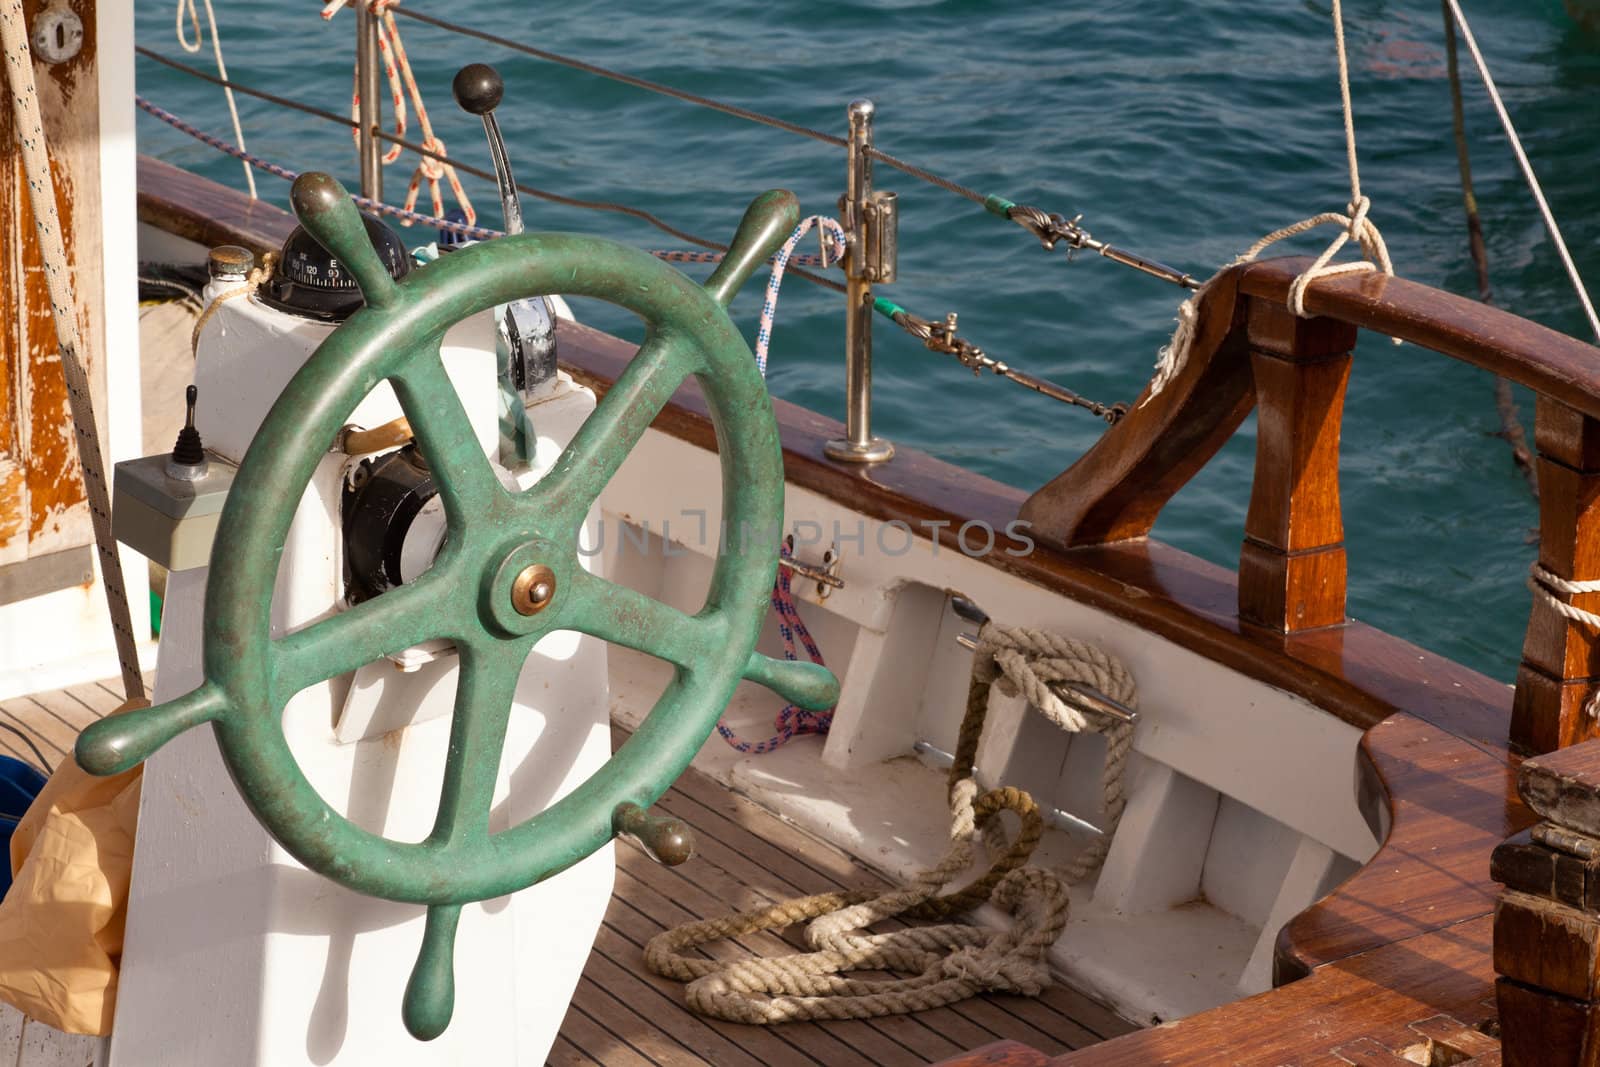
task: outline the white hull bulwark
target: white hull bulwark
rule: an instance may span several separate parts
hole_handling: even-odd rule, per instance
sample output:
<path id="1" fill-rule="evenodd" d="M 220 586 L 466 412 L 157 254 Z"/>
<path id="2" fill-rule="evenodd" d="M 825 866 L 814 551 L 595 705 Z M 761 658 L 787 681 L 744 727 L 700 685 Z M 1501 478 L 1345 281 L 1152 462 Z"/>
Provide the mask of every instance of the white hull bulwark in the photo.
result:
<path id="1" fill-rule="evenodd" d="M 1234 672 L 1121 619 L 1037 587 L 995 566 L 982 522 L 967 531 L 970 553 L 929 540 L 909 521 L 868 518 L 814 492 L 789 488 L 785 520 L 799 560 L 816 563 L 831 550 L 844 585 L 820 601 L 813 582 L 794 577 L 801 614 L 844 689 L 826 740 L 804 736 L 768 754 L 744 755 L 713 734 L 696 759 L 696 767 L 903 882 L 943 854 L 950 826 L 941 753 L 953 753 L 966 699 L 972 654 L 956 638 L 975 629 L 951 610 L 950 595 L 958 593 L 1004 624 L 1052 630 L 1093 643 L 1127 664 L 1137 682 L 1140 722 L 1135 732 L 1128 805 L 1103 869 L 1092 883 L 1074 887 L 1071 921 L 1052 958 L 1073 982 L 1105 997 L 1130 1018 L 1146 1022 L 1176 1018 L 1270 987 L 1277 929 L 1371 858 L 1379 840 L 1361 805 L 1360 731 L 1299 698 Z M 654 429 L 602 496 L 604 569 L 615 579 L 691 612 L 703 599 L 720 524 L 716 455 Z M 1036 862 L 1062 865 L 1083 847 L 1102 818 L 1100 781 L 1106 746 L 1100 734 L 1068 735 L 1016 698 L 994 693 L 978 761 L 980 782 L 1023 787 L 1044 807 L 1057 809 Z M 648 710 L 669 672 L 657 661 L 625 650 L 612 653 L 613 716 L 630 727 Z M 727 723 L 741 738 L 766 739 L 781 700 L 747 684 L 727 711 Z M 762 640 L 768 654 L 782 654 L 774 620 Z"/>

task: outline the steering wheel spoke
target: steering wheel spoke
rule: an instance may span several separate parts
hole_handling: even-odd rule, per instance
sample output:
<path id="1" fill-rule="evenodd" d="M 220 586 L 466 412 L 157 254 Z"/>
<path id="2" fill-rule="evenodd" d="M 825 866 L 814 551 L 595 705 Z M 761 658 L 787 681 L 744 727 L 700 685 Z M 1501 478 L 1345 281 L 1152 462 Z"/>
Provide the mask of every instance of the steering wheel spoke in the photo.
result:
<path id="1" fill-rule="evenodd" d="M 561 617 L 560 625 L 655 657 L 689 670 L 706 659 L 707 652 L 726 639 L 726 626 L 720 614 L 701 614 L 692 616 L 634 590 L 580 570 Z"/>
<path id="2" fill-rule="evenodd" d="M 440 592 L 450 590 L 451 576 L 436 568 L 414 581 L 274 640 L 276 658 L 273 673 L 274 704 L 278 707 L 304 688 L 351 671 L 386 656 L 435 637 L 455 635 L 448 609 L 443 607 Z"/>
<path id="3" fill-rule="evenodd" d="M 549 471 L 532 491 L 542 511 L 558 513 L 563 524 L 577 525 L 686 377 L 703 369 L 703 359 L 683 337 L 652 331 L 631 362 L 627 365 Z"/>
<path id="4" fill-rule="evenodd" d="M 451 535 L 460 539 L 471 526 L 466 517 L 490 514 L 498 498 L 507 495 L 491 468 L 440 357 L 440 340 L 436 338 L 417 351 L 393 377 L 394 387 L 442 498 Z"/>
<path id="5" fill-rule="evenodd" d="M 489 816 L 500 765 L 502 749 L 518 679 L 532 642 L 476 639 L 459 646 L 460 656 L 454 711 L 439 808 L 429 841 L 441 847 L 470 846 L 487 841 Z"/>

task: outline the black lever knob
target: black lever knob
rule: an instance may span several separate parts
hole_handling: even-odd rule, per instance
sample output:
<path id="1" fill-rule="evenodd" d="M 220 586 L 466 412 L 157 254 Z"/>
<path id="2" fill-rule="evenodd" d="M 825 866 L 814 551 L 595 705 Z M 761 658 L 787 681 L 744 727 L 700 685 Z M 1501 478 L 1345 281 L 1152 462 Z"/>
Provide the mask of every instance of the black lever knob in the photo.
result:
<path id="1" fill-rule="evenodd" d="M 493 111 L 501 102 L 504 91 L 504 82 L 496 69 L 488 64 L 475 63 L 462 67 L 453 79 L 452 92 L 459 106 L 469 113 L 481 116 Z"/>
<path id="2" fill-rule="evenodd" d="M 474 62 L 461 68 L 453 80 L 452 91 L 458 103 L 465 111 L 479 116 L 483 124 L 493 163 L 507 234 L 516 234 L 523 231 L 523 223 L 516 185 L 510 166 L 504 142 L 493 112 L 503 97 L 505 83 L 494 67 Z"/>

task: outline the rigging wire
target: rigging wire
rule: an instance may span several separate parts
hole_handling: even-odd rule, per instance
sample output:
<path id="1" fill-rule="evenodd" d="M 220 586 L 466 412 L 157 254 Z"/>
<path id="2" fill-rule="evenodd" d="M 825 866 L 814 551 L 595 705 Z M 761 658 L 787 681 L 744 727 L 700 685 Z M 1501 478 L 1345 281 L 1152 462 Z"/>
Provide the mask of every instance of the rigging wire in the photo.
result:
<path id="1" fill-rule="evenodd" d="M 528 45 L 458 24 L 402 6 L 396 6 L 388 9 L 393 13 L 455 33 L 498 45 L 529 56 L 642 89 L 763 125 L 810 138 L 837 147 L 847 147 L 846 139 L 776 117 L 722 102 L 639 77 L 612 70 L 572 57 Z"/>
<path id="2" fill-rule="evenodd" d="M 1448 7 L 1477 68 L 1524 177 L 1542 216 L 1545 226 L 1555 245 L 1559 257 L 1574 288 L 1596 338 L 1600 341 L 1600 319 L 1563 238 L 1555 218 L 1521 143 L 1520 139 L 1458 0 L 1444 0 Z"/>
<path id="3" fill-rule="evenodd" d="M 1089 248 L 1114 261 L 1189 289 L 1197 289 L 1200 284 L 1187 273 L 1096 240 L 1073 221 L 995 196 L 991 196 L 874 147 L 864 150 L 869 157 L 910 176 L 964 198 L 1033 232 L 1050 251 L 1060 239 L 1066 238 L 1069 250 Z M 846 139 L 777 117 L 710 98 L 452 22 L 397 5 L 390 12 L 458 34 L 491 43 L 525 55 L 618 82 L 772 128 L 800 135 L 835 147 L 849 147 Z"/>
<path id="4" fill-rule="evenodd" d="M 1495 303 L 1489 277 L 1486 245 L 1473 183 L 1469 146 L 1467 140 L 1456 34 L 1447 3 L 1441 2 L 1452 108 L 1452 123 L 1470 252 L 1476 271 L 1480 302 L 1491 306 Z M 1494 388 L 1496 407 L 1502 428 L 1499 434 L 1510 446 L 1514 463 L 1522 473 L 1535 500 L 1539 495 L 1537 470 L 1524 427 L 1517 410 L 1510 381 L 1502 375 L 1494 375 Z"/>
<path id="5" fill-rule="evenodd" d="M 636 218 L 678 239 L 704 248 L 725 252 L 728 246 L 675 227 L 647 211 L 619 203 L 575 198 L 518 182 L 515 187 L 524 194 L 549 202 L 576 208 L 617 213 Z M 135 45 L 135 53 L 171 68 L 217 85 L 234 88 L 241 93 L 348 128 L 359 128 L 359 122 L 318 107 L 221 78 L 158 53 L 143 46 Z M 494 173 L 426 148 L 419 144 L 375 129 L 375 136 L 490 182 L 495 181 Z M 845 287 L 830 279 L 799 268 L 791 268 L 791 273 L 822 287 L 842 292 Z"/>

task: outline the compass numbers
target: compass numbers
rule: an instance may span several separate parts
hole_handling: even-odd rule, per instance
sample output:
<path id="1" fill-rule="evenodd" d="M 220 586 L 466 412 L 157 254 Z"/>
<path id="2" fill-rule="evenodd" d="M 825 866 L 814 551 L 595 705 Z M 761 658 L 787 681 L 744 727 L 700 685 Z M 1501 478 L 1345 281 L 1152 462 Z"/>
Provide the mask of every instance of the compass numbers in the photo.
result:
<path id="1" fill-rule="evenodd" d="M 296 283 L 307 287 L 328 290 L 353 291 L 357 289 L 355 279 L 344 270 L 337 259 L 315 255 L 307 251 L 297 250 L 286 259 L 282 271 Z"/>

